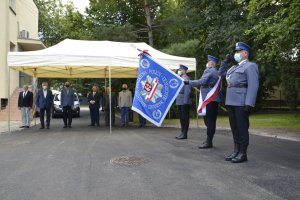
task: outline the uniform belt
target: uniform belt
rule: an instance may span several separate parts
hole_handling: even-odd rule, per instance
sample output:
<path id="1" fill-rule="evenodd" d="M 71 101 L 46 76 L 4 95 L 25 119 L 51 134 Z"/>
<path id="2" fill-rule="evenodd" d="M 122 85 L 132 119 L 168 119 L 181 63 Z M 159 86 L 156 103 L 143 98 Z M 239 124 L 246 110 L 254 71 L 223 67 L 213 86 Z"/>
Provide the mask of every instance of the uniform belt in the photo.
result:
<path id="1" fill-rule="evenodd" d="M 228 84 L 227 87 L 230 88 L 247 88 L 248 86 L 248 84 L 246 83 L 242 83 L 238 84 Z"/>

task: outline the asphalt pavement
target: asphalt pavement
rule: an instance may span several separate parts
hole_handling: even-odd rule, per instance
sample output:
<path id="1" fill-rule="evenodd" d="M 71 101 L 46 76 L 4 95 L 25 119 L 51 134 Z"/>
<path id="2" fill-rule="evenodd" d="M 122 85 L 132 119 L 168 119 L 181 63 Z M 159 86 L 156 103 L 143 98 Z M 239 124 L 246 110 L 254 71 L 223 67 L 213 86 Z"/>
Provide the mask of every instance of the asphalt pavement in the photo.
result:
<path id="1" fill-rule="evenodd" d="M 80 118 L 73 118 L 73 128 L 63 128 L 62 119 L 51 119 L 51 130 L 40 130 L 38 126 L 14 132 L 0 135 L 0 200 L 127 200 L 191 200 L 210 199 L 214 200 L 261 199 L 269 200 L 286 199 L 296 200 L 300 198 L 300 143 L 298 142 L 266 137 L 251 135 L 248 156 L 249 162 L 236 164 L 224 161 L 224 155 L 231 152 L 233 147 L 231 134 L 229 130 L 217 130 L 213 149 L 199 150 L 196 146 L 205 139 L 205 129 L 191 129 L 189 133 L 189 140 L 179 141 L 174 138 L 179 132 L 179 128 L 158 128 L 152 126 L 140 129 L 132 125 L 128 127 L 113 126 L 113 133 L 109 133 L 109 128 L 103 125 L 103 116 L 101 116 L 101 127 L 89 127 L 89 116 L 87 111 L 82 111 Z"/>

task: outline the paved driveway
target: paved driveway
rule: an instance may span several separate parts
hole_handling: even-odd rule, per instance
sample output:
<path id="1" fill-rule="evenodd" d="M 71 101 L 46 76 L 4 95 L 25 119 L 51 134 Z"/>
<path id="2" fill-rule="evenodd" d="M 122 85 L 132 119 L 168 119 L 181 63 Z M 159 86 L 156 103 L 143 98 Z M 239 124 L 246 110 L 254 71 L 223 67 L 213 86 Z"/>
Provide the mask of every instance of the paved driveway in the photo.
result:
<path id="1" fill-rule="evenodd" d="M 62 129 L 62 119 L 54 119 L 50 130 L 40 130 L 36 127 L 7 134 L 0 135 L 0 200 L 127 200 L 181 200 L 212 199 L 216 200 L 255 199 L 267 199 L 271 200 L 282 199 L 300 199 L 300 143 L 296 142 L 258 136 L 251 136 L 251 144 L 248 155 L 249 162 L 240 164 L 233 164 L 223 160 L 223 156 L 232 151 L 232 139 L 229 131 L 218 131 L 214 141 L 215 148 L 208 150 L 199 150 L 197 146 L 204 138 L 204 129 L 192 129 L 189 134 L 189 139 L 185 141 L 178 141 L 173 138 L 179 130 L 175 128 L 162 128 L 148 127 L 144 129 L 139 129 L 135 127 L 114 127 L 112 135 L 103 124 L 100 128 L 88 127 L 89 121 L 88 113 L 83 111 L 81 118 L 75 118 L 71 129 Z"/>

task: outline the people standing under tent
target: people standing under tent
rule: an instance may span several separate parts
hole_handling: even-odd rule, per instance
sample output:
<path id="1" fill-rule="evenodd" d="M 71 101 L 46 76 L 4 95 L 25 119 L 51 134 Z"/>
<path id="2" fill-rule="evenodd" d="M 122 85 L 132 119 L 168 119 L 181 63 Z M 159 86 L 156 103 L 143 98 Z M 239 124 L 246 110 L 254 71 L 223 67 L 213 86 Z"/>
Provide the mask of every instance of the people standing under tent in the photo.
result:
<path id="1" fill-rule="evenodd" d="M 70 87 L 70 83 L 66 81 L 63 89 L 61 92 L 61 98 L 60 96 L 61 105 L 63 109 L 63 120 L 64 124 L 63 128 L 67 128 L 67 127 L 71 128 L 72 126 L 72 112 L 74 105 L 74 90 Z"/>
<path id="2" fill-rule="evenodd" d="M 128 90 L 128 87 L 126 83 L 122 84 L 122 91 L 119 92 L 118 104 L 121 111 L 121 125 L 124 126 L 128 126 L 129 118 L 129 109 L 131 108 L 132 104 L 132 95 L 131 91 Z"/>
<path id="3" fill-rule="evenodd" d="M 115 112 L 116 102 L 117 102 L 115 93 L 111 91 L 111 87 L 107 87 L 106 90 L 105 95 L 104 93 L 102 104 L 102 108 L 105 113 L 105 126 L 109 126 L 110 124 L 110 115 L 111 117 L 111 122 L 113 127 L 115 124 Z M 111 103 L 110 101 L 111 99 Z M 110 107 L 111 105 L 111 109 Z"/>
<path id="4" fill-rule="evenodd" d="M 44 129 L 45 128 L 45 124 L 44 117 L 46 111 L 46 128 L 49 129 L 50 127 L 50 121 L 51 109 L 53 104 L 53 100 L 52 91 L 48 89 L 48 84 L 47 82 L 43 82 L 42 85 L 42 89 L 39 90 L 37 94 L 36 101 L 36 105 L 40 110 L 40 121 L 41 125 L 40 129 Z"/>
<path id="5" fill-rule="evenodd" d="M 20 111 L 21 109 L 21 114 L 22 126 L 19 128 L 29 128 L 30 126 L 30 110 L 32 109 L 33 103 L 33 94 L 32 92 L 28 90 L 28 85 L 24 85 L 23 87 L 23 91 L 19 93 L 18 103 L 18 107 Z"/>
<path id="6" fill-rule="evenodd" d="M 100 127 L 100 120 L 99 111 L 100 107 L 101 95 L 97 90 L 97 86 L 95 85 L 92 86 L 92 90 L 88 95 L 88 99 L 90 115 L 91 122 L 90 126 L 95 126 Z"/>

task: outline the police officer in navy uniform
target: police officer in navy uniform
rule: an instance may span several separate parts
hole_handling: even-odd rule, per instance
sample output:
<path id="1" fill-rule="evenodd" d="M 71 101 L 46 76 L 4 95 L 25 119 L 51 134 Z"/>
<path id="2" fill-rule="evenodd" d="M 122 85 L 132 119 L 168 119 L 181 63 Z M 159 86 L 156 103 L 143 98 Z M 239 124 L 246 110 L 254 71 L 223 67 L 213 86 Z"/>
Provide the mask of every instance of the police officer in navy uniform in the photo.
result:
<path id="1" fill-rule="evenodd" d="M 179 93 L 176 99 L 176 105 L 178 106 L 178 110 L 180 119 L 181 129 L 181 133 L 175 138 L 179 140 L 186 139 L 187 139 L 187 135 L 189 127 L 189 111 L 191 102 L 190 97 L 190 92 L 191 90 L 189 85 L 184 85 L 184 86 Z M 189 78 L 186 74 L 186 73 L 188 69 L 186 66 L 182 65 L 180 65 L 178 71 L 177 69 L 177 74 L 182 78 L 185 80 L 189 80 Z"/>
<path id="2" fill-rule="evenodd" d="M 208 61 L 206 65 L 206 69 L 205 69 L 203 74 L 199 80 L 189 81 L 184 81 L 185 84 L 189 84 L 192 87 L 196 87 L 201 86 L 201 91 L 202 99 L 204 100 L 209 92 L 214 86 L 217 82 L 219 78 L 218 70 L 216 69 L 216 65 L 219 59 L 213 56 L 209 55 L 208 56 Z M 204 117 L 204 122 L 207 128 L 207 138 L 199 147 L 199 149 L 213 148 L 213 143 L 212 143 L 216 128 L 216 123 L 218 111 L 218 105 L 221 100 L 219 93 L 210 103 L 206 105 L 206 114 Z"/>
<path id="3" fill-rule="evenodd" d="M 224 158 L 226 161 L 230 161 L 233 163 L 238 163 L 242 162 L 247 161 L 247 148 L 249 144 L 249 114 L 252 109 L 255 105 L 259 83 L 259 73 L 257 64 L 248 60 L 251 49 L 246 43 L 238 42 L 235 49 L 234 60 L 238 63 L 227 70 L 228 63 L 232 60 L 232 55 L 228 54 L 225 60 L 223 61 L 219 70 L 219 74 L 226 77 L 227 85 L 226 96 L 226 100 L 225 102 L 229 117 L 230 126 L 232 131 L 234 142 L 234 152 Z"/>

